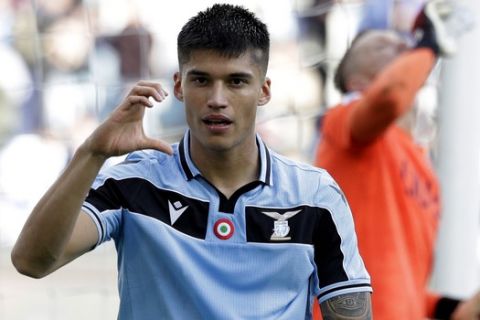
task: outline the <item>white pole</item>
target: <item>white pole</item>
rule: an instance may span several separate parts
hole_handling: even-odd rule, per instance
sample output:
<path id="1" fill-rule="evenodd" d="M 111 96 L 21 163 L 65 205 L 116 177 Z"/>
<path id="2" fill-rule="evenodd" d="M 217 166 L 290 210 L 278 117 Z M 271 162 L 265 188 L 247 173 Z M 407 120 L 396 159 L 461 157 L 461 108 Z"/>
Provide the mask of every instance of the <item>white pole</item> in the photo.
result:
<path id="1" fill-rule="evenodd" d="M 462 3 L 468 8 L 476 19 L 476 27 L 459 39 L 459 51 L 455 57 L 443 61 L 439 92 L 439 143 L 437 167 L 442 189 L 442 199 L 443 207 L 440 225 L 432 284 L 433 289 L 441 293 L 462 298 L 468 297 L 480 289 L 480 263 L 479 250 L 480 228 L 480 83 L 478 79 L 480 72 L 480 0 L 467 0 Z"/>

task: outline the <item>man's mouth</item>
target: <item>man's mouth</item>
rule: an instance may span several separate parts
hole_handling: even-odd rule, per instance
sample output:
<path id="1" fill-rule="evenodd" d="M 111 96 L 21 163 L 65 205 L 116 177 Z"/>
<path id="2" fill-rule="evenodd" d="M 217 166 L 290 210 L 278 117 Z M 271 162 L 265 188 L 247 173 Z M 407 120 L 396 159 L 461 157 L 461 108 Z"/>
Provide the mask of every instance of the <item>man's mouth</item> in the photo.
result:
<path id="1" fill-rule="evenodd" d="M 231 124 L 232 122 L 229 118 L 222 115 L 209 115 L 211 116 L 204 117 L 202 120 L 206 125 L 211 126 L 225 126 Z"/>

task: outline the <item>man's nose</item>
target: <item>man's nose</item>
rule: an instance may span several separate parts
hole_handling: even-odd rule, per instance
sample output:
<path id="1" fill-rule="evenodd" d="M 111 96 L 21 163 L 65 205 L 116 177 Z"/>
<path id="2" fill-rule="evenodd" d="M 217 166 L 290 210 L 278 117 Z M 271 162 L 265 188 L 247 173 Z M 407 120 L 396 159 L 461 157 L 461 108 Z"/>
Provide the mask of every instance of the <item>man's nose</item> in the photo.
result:
<path id="1" fill-rule="evenodd" d="M 214 83 L 209 93 L 208 102 L 208 106 L 212 108 L 223 108 L 227 106 L 227 89 L 223 83 L 217 82 L 219 83 Z"/>

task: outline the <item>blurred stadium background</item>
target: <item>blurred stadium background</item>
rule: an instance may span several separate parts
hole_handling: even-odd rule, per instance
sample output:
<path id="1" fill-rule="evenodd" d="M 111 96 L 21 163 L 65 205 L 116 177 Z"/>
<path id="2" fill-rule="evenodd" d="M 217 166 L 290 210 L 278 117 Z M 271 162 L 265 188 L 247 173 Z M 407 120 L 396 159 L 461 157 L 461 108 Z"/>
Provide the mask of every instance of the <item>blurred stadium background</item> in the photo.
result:
<path id="1" fill-rule="evenodd" d="M 161 82 L 170 92 L 173 73 L 176 69 L 176 36 L 184 22 L 198 11 L 216 2 L 240 4 L 254 11 L 268 24 L 272 38 L 271 60 L 269 75 L 273 81 L 273 100 L 258 112 L 258 131 L 274 150 L 311 163 L 317 136 L 316 129 L 318 118 L 327 107 L 339 100 L 339 94 L 333 89 L 332 76 L 337 62 L 357 32 L 364 27 L 393 28 L 406 33 L 424 0 L 246 0 L 240 1 L 182 0 L 170 1 L 134 0 L 0 0 L 0 319 L 16 320 L 95 319 L 115 319 L 118 305 L 115 249 L 112 243 L 104 245 L 42 280 L 30 279 L 17 274 L 10 262 L 10 250 L 32 207 L 63 168 L 75 149 L 91 131 L 122 99 L 130 85 L 140 79 L 153 79 Z M 477 123 L 480 116 L 475 79 L 480 73 L 478 26 L 461 38 L 459 55 L 448 61 L 441 61 L 419 97 L 425 121 L 418 134 L 419 141 L 434 145 L 432 156 L 442 182 L 444 209 L 432 287 L 445 293 L 466 297 L 480 287 L 480 129 Z M 146 114 L 145 124 L 148 134 L 174 142 L 184 133 L 185 125 L 182 106 L 171 97 Z M 466 7 L 456 24 L 480 15 L 480 4 L 474 0 L 456 1 Z M 435 139 L 433 121 L 440 125 Z"/>

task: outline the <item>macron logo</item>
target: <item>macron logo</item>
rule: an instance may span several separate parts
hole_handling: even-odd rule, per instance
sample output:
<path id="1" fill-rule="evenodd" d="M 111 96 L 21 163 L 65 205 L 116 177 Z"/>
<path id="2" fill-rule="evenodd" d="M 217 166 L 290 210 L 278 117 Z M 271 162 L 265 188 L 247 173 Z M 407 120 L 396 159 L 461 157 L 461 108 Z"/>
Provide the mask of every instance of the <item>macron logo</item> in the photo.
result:
<path id="1" fill-rule="evenodd" d="M 189 206 L 182 207 L 182 205 L 180 201 L 177 201 L 172 204 L 169 200 L 168 202 L 169 208 L 169 213 L 172 226 L 184 212 Z"/>

